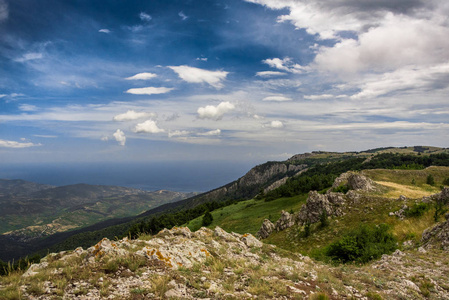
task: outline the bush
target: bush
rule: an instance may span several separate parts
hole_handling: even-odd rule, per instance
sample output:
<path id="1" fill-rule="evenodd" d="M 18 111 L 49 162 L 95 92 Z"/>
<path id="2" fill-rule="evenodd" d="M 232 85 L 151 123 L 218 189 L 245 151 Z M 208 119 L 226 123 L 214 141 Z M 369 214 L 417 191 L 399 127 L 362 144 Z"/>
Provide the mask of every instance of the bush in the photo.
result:
<path id="1" fill-rule="evenodd" d="M 419 217 L 421 216 L 430 208 L 428 204 L 424 203 L 418 203 L 420 204 L 415 204 L 411 207 L 409 208 L 405 211 L 405 215 L 408 217 Z"/>
<path id="2" fill-rule="evenodd" d="M 434 185 L 435 183 L 434 177 L 433 177 L 430 173 L 427 177 L 426 183 L 430 185 Z"/>
<path id="3" fill-rule="evenodd" d="M 324 253 L 333 260 L 345 263 L 350 262 L 365 263 L 374 259 L 380 258 L 382 254 L 387 254 L 393 252 L 397 247 L 395 237 L 389 232 L 389 228 L 387 224 L 375 225 L 368 225 L 362 224 L 356 229 L 344 236 L 339 240 L 329 245 Z"/>
<path id="4" fill-rule="evenodd" d="M 449 177 L 447 178 L 443 181 L 443 185 L 448 186 L 449 186 Z"/>
<path id="5" fill-rule="evenodd" d="M 202 221 L 202 226 L 207 226 L 211 224 L 213 220 L 213 218 L 210 212 L 208 210 L 204 215 Z"/>
<path id="6" fill-rule="evenodd" d="M 333 192 L 339 192 L 345 194 L 349 191 L 349 186 L 344 184 L 342 185 L 341 185 L 334 189 Z"/>

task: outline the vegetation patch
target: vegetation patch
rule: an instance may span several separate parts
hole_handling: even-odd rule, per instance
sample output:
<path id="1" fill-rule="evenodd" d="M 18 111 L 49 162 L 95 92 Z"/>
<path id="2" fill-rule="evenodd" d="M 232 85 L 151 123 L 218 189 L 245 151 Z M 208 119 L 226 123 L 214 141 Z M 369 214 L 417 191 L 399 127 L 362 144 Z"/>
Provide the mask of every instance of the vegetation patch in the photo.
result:
<path id="1" fill-rule="evenodd" d="M 380 258 L 382 254 L 388 254 L 393 252 L 397 247 L 396 245 L 397 241 L 395 237 L 390 233 L 389 228 L 386 224 L 374 225 L 368 225 L 362 224 L 356 229 L 344 236 L 339 240 L 329 245 L 326 250 L 326 255 L 334 261 L 345 263 L 352 262 L 361 263 L 365 263 L 371 260 Z"/>

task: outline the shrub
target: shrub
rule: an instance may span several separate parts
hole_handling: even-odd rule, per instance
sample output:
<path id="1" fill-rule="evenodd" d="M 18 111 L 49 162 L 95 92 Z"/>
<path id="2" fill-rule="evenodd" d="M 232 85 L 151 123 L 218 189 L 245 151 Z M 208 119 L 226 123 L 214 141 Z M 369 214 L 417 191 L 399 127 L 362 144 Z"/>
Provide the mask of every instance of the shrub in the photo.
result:
<path id="1" fill-rule="evenodd" d="M 344 184 L 343 184 L 339 186 L 332 191 L 337 192 L 338 192 L 346 194 L 349 190 L 349 186 Z"/>
<path id="2" fill-rule="evenodd" d="M 435 183 L 434 177 L 433 177 L 430 173 L 427 177 L 426 183 L 430 185 L 434 185 Z"/>
<path id="3" fill-rule="evenodd" d="M 207 226 L 211 224 L 212 224 L 213 218 L 213 217 L 209 211 L 207 211 L 204 215 L 202 221 L 202 226 Z"/>
<path id="4" fill-rule="evenodd" d="M 409 208 L 405 211 L 405 215 L 408 217 L 419 217 L 423 215 L 429 208 L 429 205 L 425 203 L 418 203 L 420 204 L 415 204 L 411 207 Z"/>
<path id="5" fill-rule="evenodd" d="M 389 232 L 389 228 L 387 224 L 375 225 L 369 225 L 363 224 L 343 237 L 339 240 L 329 245 L 324 253 L 334 261 L 339 261 L 344 263 L 351 262 L 365 263 L 371 260 L 379 258 L 383 254 L 392 253 L 397 247 L 395 237 Z"/>
<path id="6" fill-rule="evenodd" d="M 443 185 L 448 186 L 449 186 L 449 177 L 445 179 L 444 178 Z"/>
<path id="7" fill-rule="evenodd" d="M 326 210 L 323 210 L 323 211 L 320 216 L 320 228 L 324 228 L 328 226 L 329 226 L 329 222 L 328 217 Z"/>

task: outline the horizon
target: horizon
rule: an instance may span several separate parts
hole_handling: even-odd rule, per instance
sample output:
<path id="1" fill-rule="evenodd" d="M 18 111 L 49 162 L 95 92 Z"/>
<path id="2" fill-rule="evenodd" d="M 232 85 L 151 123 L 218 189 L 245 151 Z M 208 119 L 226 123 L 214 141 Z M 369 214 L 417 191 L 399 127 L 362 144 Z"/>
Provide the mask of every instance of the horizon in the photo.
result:
<path id="1" fill-rule="evenodd" d="M 449 7 L 441 0 L 407 0 L 392 4 L 384 1 L 372 1 L 368 4 L 345 0 L 337 3 L 277 0 L 137 1 L 114 1 L 0 0 L 0 158 L 2 162 L 26 164 L 115 162 L 152 164 L 162 161 L 259 162 L 284 159 L 295 154 L 324 149 L 331 151 L 357 151 L 390 145 L 398 147 L 418 144 L 448 147 L 449 135 L 449 43 L 445 37 L 449 36 Z"/>

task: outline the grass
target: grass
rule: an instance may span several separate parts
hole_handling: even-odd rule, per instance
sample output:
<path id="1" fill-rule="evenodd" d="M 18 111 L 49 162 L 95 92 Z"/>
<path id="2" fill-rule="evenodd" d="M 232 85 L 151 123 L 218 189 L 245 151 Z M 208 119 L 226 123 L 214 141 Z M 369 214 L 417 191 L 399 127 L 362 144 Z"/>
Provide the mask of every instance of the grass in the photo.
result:
<path id="1" fill-rule="evenodd" d="M 301 195 L 287 198 L 280 198 L 269 202 L 265 202 L 262 200 L 249 200 L 240 202 L 211 212 L 213 219 L 213 223 L 207 227 L 214 228 L 218 226 L 229 232 L 246 233 L 255 234 L 259 229 L 264 219 L 269 218 L 274 223 L 280 216 L 282 210 L 297 212 L 305 202 L 307 195 Z M 202 216 L 189 222 L 187 225 L 192 231 L 198 230 L 201 226 Z"/>

